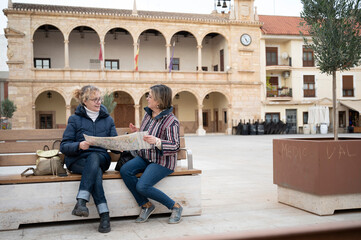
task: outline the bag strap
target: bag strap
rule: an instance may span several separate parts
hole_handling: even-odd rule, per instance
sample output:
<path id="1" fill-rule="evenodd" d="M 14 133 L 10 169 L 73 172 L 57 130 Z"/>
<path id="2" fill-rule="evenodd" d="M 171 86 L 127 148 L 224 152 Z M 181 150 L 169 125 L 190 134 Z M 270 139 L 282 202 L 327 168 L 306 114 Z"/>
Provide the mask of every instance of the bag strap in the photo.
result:
<path id="1" fill-rule="evenodd" d="M 34 174 L 35 169 L 33 167 L 29 167 L 31 168 L 28 168 L 20 174 L 22 175 L 20 176 L 25 176 L 26 177 L 31 176 L 29 175 L 26 175 L 24 174 L 30 170 L 34 171 L 33 172 L 33 174 L 30 175 L 33 175 L 34 175 Z"/>
<path id="2" fill-rule="evenodd" d="M 57 142 L 61 143 L 61 140 L 56 140 L 53 142 L 52 149 L 55 149 L 55 145 Z"/>
<path id="3" fill-rule="evenodd" d="M 49 150 L 50 150 L 50 149 L 48 145 L 44 145 L 43 149 L 44 151 Z M 47 149 L 46 150 L 46 148 L 47 148 Z"/>

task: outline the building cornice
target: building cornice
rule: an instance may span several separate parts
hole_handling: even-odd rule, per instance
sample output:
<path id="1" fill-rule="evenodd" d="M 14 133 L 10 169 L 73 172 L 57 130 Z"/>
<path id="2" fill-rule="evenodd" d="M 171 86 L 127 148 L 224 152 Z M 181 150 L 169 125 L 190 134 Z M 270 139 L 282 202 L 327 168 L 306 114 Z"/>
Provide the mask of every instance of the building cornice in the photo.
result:
<path id="1" fill-rule="evenodd" d="M 179 13 L 166 12 L 144 11 L 137 11 L 138 15 L 132 14 L 132 10 L 115 9 L 93 8 L 78 7 L 58 6 L 50 5 L 30 4 L 14 3 L 12 8 L 4 9 L 4 13 L 6 16 L 10 14 L 24 14 L 34 16 L 58 16 L 90 18 L 114 18 L 123 20 L 166 21 L 190 23 L 204 24 L 227 25 L 234 25 L 260 27 L 263 23 L 259 21 L 249 21 L 231 20 L 226 16 L 214 14 L 201 14 Z"/>

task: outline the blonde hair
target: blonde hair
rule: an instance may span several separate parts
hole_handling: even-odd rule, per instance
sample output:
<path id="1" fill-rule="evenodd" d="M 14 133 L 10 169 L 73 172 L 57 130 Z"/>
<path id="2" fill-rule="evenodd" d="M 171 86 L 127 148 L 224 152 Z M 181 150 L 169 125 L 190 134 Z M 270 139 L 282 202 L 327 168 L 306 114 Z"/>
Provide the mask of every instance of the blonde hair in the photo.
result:
<path id="1" fill-rule="evenodd" d="M 87 86 L 84 86 L 80 89 L 78 89 L 74 90 L 73 95 L 73 96 L 77 101 L 83 105 L 84 105 L 84 101 L 90 99 L 91 95 L 95 93 L 96 92 L 100 92 L 99 88 L 96 87 L 92 85 L 85 85 Z"/>

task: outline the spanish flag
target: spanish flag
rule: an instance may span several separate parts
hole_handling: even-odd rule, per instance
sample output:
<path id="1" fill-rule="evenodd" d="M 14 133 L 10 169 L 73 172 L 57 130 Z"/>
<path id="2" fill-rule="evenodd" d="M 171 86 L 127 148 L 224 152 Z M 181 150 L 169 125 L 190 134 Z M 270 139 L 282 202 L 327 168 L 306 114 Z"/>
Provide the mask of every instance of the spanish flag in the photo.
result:
<path id="1" fill-rule="evenodd" d="M 138 63 L 139 51 L 139 47 L 140 39 L 138 39 L 137 44 L 137 52 L 135 58 L 135 71 L 138 71 Z"/>
<path id="2" fill-rule="evenodd" d="M 100 46 L 99 57 L 99 61 L 103 61 L 102 48 L 101 44 Z"/>

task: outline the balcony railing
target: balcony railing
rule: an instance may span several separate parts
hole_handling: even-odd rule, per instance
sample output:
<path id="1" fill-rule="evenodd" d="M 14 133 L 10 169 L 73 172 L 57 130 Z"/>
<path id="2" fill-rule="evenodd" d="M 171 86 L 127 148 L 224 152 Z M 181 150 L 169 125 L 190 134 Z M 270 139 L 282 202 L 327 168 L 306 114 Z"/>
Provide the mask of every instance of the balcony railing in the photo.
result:
<path id="1" fill-rule="evenodd" d="M 93 81 L 102 81 L 106 80 L 113 81 L 124 81 L 128 82 L 139 81 L 137 82 L 146 81 L 164 81 L 171 80 L 181 82 L 190 82 L 194 81 L 213 82 L 224 83 L 230 81 L 229 72 L 218 72 L 214 71 L 202 72 L 195 72 L 197 71 L 190 72 L 174 71 L 170 74 L 166 71 L 137 71 L 105 70 L 70 69 L 34 69 L 33 70 L 35 81 L 40 81 L 44 80 L 51 81 L 59 81 L 68 82 L 77 81 L 81 79 L 85 79 Z"/>
<path id="2" fill-rule="evenodd" d="M 273 87 L 269 87 L 267 90 L 267 98 L 273 98 L 271 97 L 278 98 L 292 98 L 292 88 L 284 87 L 279 88 Z"/>

